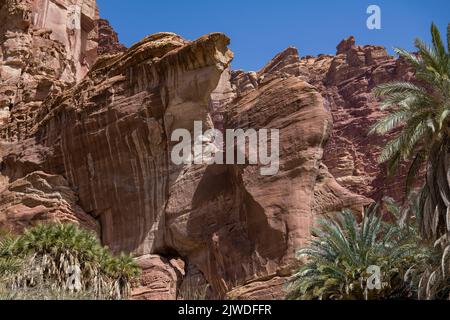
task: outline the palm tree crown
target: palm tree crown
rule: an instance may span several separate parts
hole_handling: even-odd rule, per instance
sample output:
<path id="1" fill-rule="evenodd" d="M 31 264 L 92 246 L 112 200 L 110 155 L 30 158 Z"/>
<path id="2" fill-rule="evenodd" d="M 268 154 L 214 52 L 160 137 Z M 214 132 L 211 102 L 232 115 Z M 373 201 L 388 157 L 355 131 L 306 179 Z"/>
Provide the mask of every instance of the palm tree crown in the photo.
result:
<path id="1" fill-rule="evenodd" d="M 317 237 L 311 241 L 309 246 L 300 250 L 298 254 L 300 259 L 306 257 L 307 261 L 293 278 L 289 286 L 288 299 L 334 299 L 339 300 L 386 299 L 396 295 L 399 287 L 406 290 L 406 285 L 401 278 L 411 266 L 412 261 L 416 262 L 424 258 L 422 249 L 418 246 L 414 226 L 402 226 L 398 224 L 385 223 L 380 215 L 376 214 L 377 210 L 367 211 L 362 223 L 358 222 L 353 212 L 345 211 L 332 218 L 328 217 L 319 220 L 318 228 L 313 231 Z M 382 273 L 381 276 L 386 283 L 384 287 L 377 290 L 372 290 L 366 285 L 370 276 L 368 269 L 372 266 L 379 266 Z M 390 202 L 391 207 L 395 206 Z M 395 218 L 400 220 L 400 216 Z"/>
<path id="2" fill-rule="evenodd" d="M 27 230 L 18 237 L 7 236 L 0 239 L 0 281 L 8 288 L 16 292 L 24 292 L 38 288 L 36 291 L 48 290 L 57 292 L 72 291 L 87 293 L 93 298 L 106 299 L 120 299 L 127 298 L 131 292 L 131 283 L 139 277 L 140 270 L 131 256 L 123 254 L 117 257 L 112 255 L 107 248 L 102 246 L 95 234 L 77 227 L 71 224 L 42 224 Z M 70 275 L 75 269 L 79 269 L 79 286 L 73 288 Z"/>
<path id="3" fill-rule="evenodd" d="M 380 85 L 374 91 L 377 96 L 382 97 L 381 108 L 385 109 L 389 108 L 390 114 L 373 126 L 371 133 L 380 134 L 385 134 L 394 130 L 398 130 L 397 134 L 385 147 L 380 157 L 380 162 L 388 162 L 389 173 L 393 174 L 399 166 L 402 161 L 412 161 L 409 170 L 406 180 L 407 194 L 410 193 L 412 184 L 426 164 L 427 172 L 426 184 L 421 195 L 421 201 L 423 209 L 420 219 L 422 223 L 422 231 L 426 238 L 436 239 L 450 229 L 450 221 L 446 222 L 450 209 L 450 172 L 449 145 L 450 122 L 450 23 L 447 32 L 447 46 L 443 42 L 439 31 L 435 24 L 431 24 L 432 43 L 430 47 L 418 38 L 415 43 L 418 50 L 416 55 L 400 48 L 395 51 L 415 68 L 417 83 L 403 82 L 396 82 Z"/>

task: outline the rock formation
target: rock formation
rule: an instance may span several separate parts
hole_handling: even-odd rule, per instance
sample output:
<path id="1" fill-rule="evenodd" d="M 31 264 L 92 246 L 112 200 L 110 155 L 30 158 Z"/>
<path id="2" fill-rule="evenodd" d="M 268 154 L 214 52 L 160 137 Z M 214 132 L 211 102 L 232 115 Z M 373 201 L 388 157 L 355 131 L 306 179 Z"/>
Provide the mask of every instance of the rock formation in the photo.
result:
<path id="1" fill-rule="evenodd" d="M 370 93 L 377 85 L 396 80 L 410 81 L 413 77 L 413 73 L 403 60 L 398 60 L 388 55 L 384 47 L 376 46 L 367 46 L 363 47 L 355 45 L 355 39 L 351 37 L 338 45 L 336 57 L 329 58 L 331 65 L 325 77 L 315 82 L 324 96 L 333 115 L 334 123 L 334 132 L 325 150 L 324 162 L 341 185 L 356 193 L 361 194 L 376 200 L 380 200 L 385 196 L 390 196 L 400 201 L 403 200 L 404 190 L 404 171 L 392 178 L 388 178 L 385 165 L 380 165 L 378 159 L 382 148 L 390 138 L 389 134 L 382 137 L 368 134 L 370 127 L 386 114 L 378 109 L 378 100 Z"/>
<path id="2" fill-rule="evenodd" d="M 33 165 L 34 157 L 39 155 L 39 151 L 28 149 L 27 142 L 20 146 L 14 142 L 25 140 L 31 132 L 35 117 L 45 99 L 51 94 L 58 94 L 85 76 L 91 64 L 96 60 L 97 42 L 97 33 L 94 22 L 97 18 L 96 0 L 63 1 L 31 0 L 1 0 L 0 5 L 0 19 L 2 23 L 0 27 L 0 158 L 4 157 L 14 149 L 16 153 L 10 154 L 8 159 L 13 159 L 18 152 L 23 162 L 14 166 L 14 173 L 7 170 L 0 177 L 1 225 L 17 232 L 28 226 L 44 221 L 71 221 L 93 230 L 99 231 L 98 223 L 77 205 L 78 197 L 70 188 L 65 178 L 48 173 L 40 172 L 40 167 Z M 7 159 L 1 165 L 6 167 Z"/>
<path id="3" fill-rule="evenodd" d="M 17 180 L 10 184 L 7 189 L 0 193 L 0 225 L 4 228 L 14 233 L 22 232 L 26 228 L 48 221 L 77 224 L 84 228 L 99 233 L 99 223 L 91 216 L 86 214 L 82 208 L 78 205 L 78 198 L 75 193 L 69 186 L 67 182 L 63 177 L 56 175 L 50 175 L 43 172 L 33 172 L 25 177 Z"/>
<path id="4" fill-rule="evenodd" d="M 80 0 L 76 1 L 62 0 L 0 0 L 0 19 L 2 23 L 0 27 L 0 124 L 4 124 L 0 131 L 0 136 L 3 141 L 22 139 L 30 130 L 30 121 L 39 109 L 41 104 L 50 93 L 59 92 L 83 78 L 97 57 L 97 31 L 95 23 L 98 14 L 95 0 Z"/>
<path id="5" fill-rule="evenodd" d="M 333 131 L 324 151 L 324 163 L 329 169 L 340 185 L 356 193 L 379 201 L 385 196 L 390 196 L 403 201 L 405 168 L 393 178 L 388 178 L 385 166 L 379 164 L 378 159 L 382 147 L 391 136 L 369 136 L 369 127 L 386 114 L 378 109 L 378 100 L 370 93 L 377 85 L 391 81 L 398 80 L 409 81 L 413 80 L 413 72 L 403 60 L 389 56 L 385 48 L 378 46 L 356 46 L 354 37 L 350 37 L 341 42 L 337 47 L 337 56 L 328 55 L 310 56 L 300 58 L 297 50 L 291 47 L 276 56 L 263 68 L 258 72 L 233 71 L 232 81 L 238 96 L 245 95 L 273 77 L 284 77 L 295 76 L 313 85 L 323 97 L 326 108 L 330 110 L 333 118 Z"/>
<path id="6" fill-rule="evenodd" d="M 120 43 L 118 35 L 114 29 L 113 29 L 108 20 L 104 19 L 97 20 L 98 34 L 98 55 L 109 54 L 115 54 L 123 52 L 126 50 L 126 47 Z"/>
<path id="7" fill-rule="evenodd" d="M 190 42 L 173 33 L 159 33 L 148 36 L 124 52 L 115 33 L 104 20 L 96 27 L 97 13 L 95 1 L 0 0 L 0 17 L 6 21 L 0 28 L 0 159 L 0 226 L 19 231 L 28 226 L 47 221 L 73 222 L 98 232 L 103 242 L 115 252 L 133 252 L 143 270 L 140 286 L 134 290 L 135 299 L 171 299 L 201 294 L 209 298 L 258 299 L 283 298 L 283 285 L 298 265 L 294 252 L 310 239 L 316 217 L 348 208 L 360 215 L 364 207 L 383 194 L 398 191 L 398 186 L 382 184 L 385 174 L 375 159 L 385 139 L 367 137 L 367 127 L 382 115 L 369 91 L 377 84 L 394 79 L 412 76 L 402 62 L 389 56 L 382 47 L 358 47 L 352 37 L 339 44 L 337 56 L 300 57 L 296 48 L 287 48 L 258 72 L 232 71 L 230 65 L 233 55 L 228 48 L 229 39 L 221 33 L 210 34 Z M 273 177 L 260 175 L 261 165 L 175 165 L 169 156 L 176 143 L 170 140 L 175 129 L 185 129 L 194 134 L 194 121 L 201 121 L 204 129 L 280 129 L 280 152 L 279 173 Z M 109 53 L 96 58 L 98 40 L 100 53 Z"/>
<path id="8" fill-rule="evenodd" d="M 137 263 L 142 270 L 142 274 L 139 286 L 132 291 L 133 299 L 138 300 L 176 300 L 179 295 L 180 285 L 185 275 L 185 265 L 183 259 L 171 259 L 169 260 L 157 255 L 145 255 L 136 259 Z"/>

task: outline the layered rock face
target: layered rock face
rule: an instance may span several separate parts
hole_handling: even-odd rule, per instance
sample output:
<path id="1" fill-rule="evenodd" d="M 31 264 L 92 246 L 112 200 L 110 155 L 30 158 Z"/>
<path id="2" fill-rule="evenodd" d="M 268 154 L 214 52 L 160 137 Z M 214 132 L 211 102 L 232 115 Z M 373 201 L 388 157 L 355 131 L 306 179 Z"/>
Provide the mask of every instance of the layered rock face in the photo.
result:
<path id="1" fill-rule="evenodd" d="M 10 184 L 7 189 L 0 193 L 0 225 L 4 228 L 14 233 L 20 233 L 26 228 L 42 223 L 50 221 L 58 221 L 64 223 L 73 223 L 78 225 L 83 228 L 99 233 L 99 224 L 94 218 L 86 214 L 82 208 L 78 205 L 78 198 L 76 194 L 69 186 L 67 181 L 61 176 L 47 174 L 43 172 L 33 172 L 25 177 L 17 180 Z"/>
<path id="2" fill-rule="evenodd" d="M 209 95 L 217 85 L 219 78 L 231 59 L 231 54 L 226 47 L 229 40 L 223 35 L 213 34 L 190 43 L 173 34 L 162 33 L 148 37 L 122 55 L 98 60 L 89 77 L 76 86 L 60 95 L 52 96 L 41 109 L 36 119 L 36 129 L 31 138 L 21 145 L 27 145 L 26 150 L 34 150 L 37 154 L 28 155 L 29 168 L 40 167 L 45 171 L 63 175 L 78 192 L 81 207 L 101 222 L 103 243 L 115 251 L 126 251 L 141 254 L 153 253 L 162 244 L 164 235 L 162 225 L 171 179 L 175 179 L 180 168 L 173 168 L 169 160 L 171 145 L 168 139 L 175 128 L 193 129 L 194 119 L 207 123 Z M 6 170 L 10 177 L 19 175 L 13 171 L 23 163 L 24 153 L 17 147 L 5 160 Z"/>
<path id="3" fill-rule="evenodd" d="M 59 92 L 84 77 L 97 56 L 97 30 L 94 22 L 98 15 L 95 0 L 1 0 L 0 5 L 0 19 L 2 23 L 0 27 L 0 124 L 3 124 L 0 132 L 0 136 L 3 141 L 19 140 L 26 136 L 31 129 L 32 120 L 44 99 L 51 93 Z"/>
<path id="4" fill-rule="evenodd" d="M 64 176 L 79 198 L 79 206 L 101 224 L 101 241 L 115 251 L 133 252 L 140 256 L 144 274 L 142 285 L 136 292 L 136 298 L 173 298 L 180 288 L 187 288 L 196 278 L 209 285 L 208 296 L 217 297 L 281 298 L 283 294 L 282 285 L 296 266 L 295 251 L 309 240 L 311 227 L 318 215 L 350 207 L 359 212 L 370 200 L 352 193 L 338 185 L 321 161 L 324 147 L 331 129 L 332 119 L 322 97 L 314 87 L 297 77 L 281 76 L 273 68 L 260 75 L 259 86 L 245 94 L 233 87 L 233 74 L 227 69 L 233 55 L 227 48 L 229 41 L 223 34 L 212 34 L 191 42 L 169 33 L 160 33 L 148 37 L 122 54 L 100 58 L 84 81 L 60 94 L 53 94 L 40 107 L 32 122 L 33 130 L 19 143 L 12 146 L 3 160 L 3 172 L 13 184 L 38 170 L 57 176 Z M 169 158 L 175 142 L 170 141 L 173 130 L 183 128 L 193 132 L 195 121 L 202 121 L 203 128 L 280 129 L 280 171 L 277 176 L 260 176 L 260 165 L 175 165 Z M 173 266 L 169 257 L 183 258 L 186 264 L 184 275 Z M 17 210 L 7 216 L 14 220 Z"/>
<path id="5" fill-rule="evenodd" d="M 225 114 L 225 128 L 258 129 L 280 128 L 280 172 L 274 176 L 264 177 L 259 174 L 260 166 L 206 165 L 186 168 L 170 189 L 170 197 L 166 209 L 166 243 L 200 269 L 209 283 L 221 297 L 228 293 L 233 287 L 252 283 L 262 279 L 266 280 L 288 276 L 295 265 L 295 251 L 309 240 L 311 227 L 315 216 L 322 213 L 313 211 L 315 199 L 314 189 L 319 175 L 323 144 L 327 139 L 331 123 L 331 115 L 325 110 L 322 98 L 313 87 L 298 79 L 292 77 L 287 79 L 276 79 L 227 106 Z M 275 298 L 274 292 L 259 292 L 260 297 Z M 360 199 L 354 195 L 354 205 Z M 279 296 L 283 291 L 277 290 Z"/>
<path id="6" fill-rule="evenodd" d="M 370 95 L 371 88 L 382 82 L 411 76 L 405 64 L 388 56 L 382 47 L 358 47 L 352 37 L 339 44 L 337 55 L 299 58 L 296 48 L 287 48 L 258 72 L 231 71 L 229 66 L 233 56 L 228 48 L 229 40 L 224 34 L 213 33 L 191 42 L 173 33 L 159 33 L 149 36 L 125 51 L 118 43 L 117 36 L 104 20 L 99 22 L 100 30 L 97 35 L 95 1 L 26 1 L 0 0 L 0 15 L 7 22 L 0 27 L 1 61 L 0 76 L 3 119 L 0 125 L 0 226 L 19 232 L 28 226 L 47 221 L 73 222 L 99 233 L 104 244 L 116 252 L 133 252 L 143 271 L 141 284 L 134 292 L 135 299 L 218 298 L 276 299 L 284 297 L 283 285 L 298 265 L 294 252 L 310 240 L 312 227 L 317 217 L 347 208 L 358 214 L 376 197 L 399 190 L 394 184 L 385 190 L 381 182 L 385 173 L 375 160 L 384 139 L 367 137 L 367 127 L 384 114 L 377 111 L 375 99 Z M 186 129 L 195 139 L 194 121 L 200 121 L 204 129 L 279 130 L 279 172 L 271 176 L 260 175 L 263 165 L 175 164 L 170 155 L 177 143 L 170 138 L 176 129 Z M 97 50 L 103 54 L 93 63 Z"/>
<path id="7" fill-rule="evenodd" d="M 378 102 L 371 92 L 377 85 L 396 80 L 409 81 L 413 80 L 414 74 L 405 62 L 388 55 L 384 47 L 376 46 L 356 46 L 354 37 L 350 37 L 341 42 L 337 47 L 337 55 L 320 55 L 316 57 L 309 56 L 300 58 L 298 52 L 295 48 L 289 48 L 275 57 L 260 72 L 250 72 L 234 71 L 232 80 L 238 95 L 244 95 L 257 88 L 268 79 L 275 77 L 285 77 L 294 76 L 311 84 L 320 92 L 324 99 L 325 106 L 331 112 L 334 124 L 330 139 L 325 148 L 323 161 L 340 185 L 354 192 L 379 201 L 385 196 L 393 197 L 397 200 L 403 200 L 405 167 L 394 177 L 388 178 L 385 166 L 378 163 L 378 158 L 382 148 L 390 138 L 389 134 L 383 137 L 369 135 L 370 127 L 385 115 L 378 107 Z"/>
<path id="8" fill-rule="evenodd" d="M 37 28 L 51 30 L 50 39 L 58 41 L 65 45 L 68 59 L 71 60 L 75 67 L 75 74 L 76 80 L 82 79 L 87 73 L 90 67 L 95 61 L 97 57 L 98 35 L 96 24 L 98 17 L 98 10 L 95 0 L 32 0 L 33 6 L 31 16 L 33 26 Z"/>
<path id="9" fill-rule="evenodd" d="M 0 99 L 0 159 L 10 153 L 9 159 L 14 162 L 13 171 L 8 171 L 5 158 L 0 164 L 5 169 L 0 176 L 0 205 L 2 214 L 0 225 L 14 231 L 19 231 L 26 227 L 45 221 L 69 221 L 77 223 L 89 229 L 99 231 L 98 223 L 77 205 L 78 197 L 62 176 L 45 173 L 32 173 L 41 169 L 35 162 L 39 155 L 37 149 L 28 149 L 29 145 L 25 140 L 30 137 L 36 116 L 43 102 L 52 94 L 58 94 L 78 81 L 86 75 L 90 65 L 96 60 L 97 34 L 94 22 L 98 15 L 95 0 L 64 1 L 30 0 L 1 0 L 0 5 Z M 17 152 L 21 155 L 22 163 L 15 162 Z M 16 144 L 20 140 L 24 144 Z"/>
<path id="10" fill-rule="evenodd" d="M 118 35 L 115 31 L 110 24 L 108 20 L 104 19 L 97 20 L 98 34 L 98 55 L 109 54 L 115 54 L 123 52 L 126 50 L 126 47 L 120 43 Z"/>
<path id="11" fill-rule="evenodd" d="M 379 164 L 378 159 L 382 148 L 392 136 L 386 135 L 382 137 L 369 134 L 370 127 L 385 115 L 378 107 L 378 102 L 371 92 L 377 85 L 395 80 L 412 81 L 413 73 L 403 60 L 398 60 L 388 55 L 384 47 L 374 46 L 367 46 L 363 47 L 355 45 L 355 39 L 351 37 L 338 44 L 336 56 L 321 56 L 317 58 L 305 58 L 300 62 L 302 66 L 306 67 L 311 77 L 309 81 L 317 87 L 326 100 L 327 105 L 333 115 L 334 129 L 330 140 L 325 149 L 324 162 L 330 169 L 330 171 L 341 185 L 356 193 L 361 194 L 376 200 L 380 200 L 385 196 L 393 197 L 399 201 L 403 200 L 404 193 L 405 169 L 394 177 L 388 179 L 385 165 Z"/>
<path id="12" fill-rule="evenodd" d="M 132 294 L 134 300 L 175 300 L 179 297 L 180 285 L 185 275 L 185 262 L 181 259 L 167 259 L 157 255 L 145 255 L 136 259 L 137 263 L 142 270 L 142 275 L 139 287 L 133 290 Z"/>

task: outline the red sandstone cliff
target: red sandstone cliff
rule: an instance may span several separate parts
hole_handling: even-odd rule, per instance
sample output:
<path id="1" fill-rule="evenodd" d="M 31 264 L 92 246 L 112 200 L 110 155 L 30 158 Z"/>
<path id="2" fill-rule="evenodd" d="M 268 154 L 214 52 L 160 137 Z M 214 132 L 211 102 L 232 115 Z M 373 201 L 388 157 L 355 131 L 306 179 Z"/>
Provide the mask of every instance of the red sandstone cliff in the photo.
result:
<path id="1" fill-rule="evenodd" d="M 295 48 L 287 48 L 258 72 L 229 71 L 232 54 L 228 48 L 229 40 L 224 34 L 211 34 L 190 42 L 172 33 L 160 33 L 149 36 L 123 52 L 113 31 L 103 22 L 97 34 L 95 1 L 21 1 L 0 1 L 0 15 L 6 22 L 0 29 L 0 150 L 1 164 L 0 187 L 0 226 L 19 231 L 28 226 L 47 221 L 73 222 L 98 232 L 103 242 L 117 252 L 126 251 L 135 253 L 144 273 L 135 298 L 144 299 L 187 297 L 191 286 L 205 285 L 208 297 L 266 299 L 283 297 L 283 284 L 297 265 L 294 252 L 311 238 L 310 230 L 317 216 L 347 208 L 360 213 L 363 207 L 382 194 L 398 195 L 399 186 L 385 183 L 385 173 L 375 159 L 385 140 L 366 136 L 369 125 L 382 115 L 370 93 L 374 86 L 385 81 L 412 76 L 403 63 L 389 56 L 383 48 L 374 46 L 358 47 L 350 37 L 339 45 L 337 55 L 300 58 Z M 217 165 L 174 165 L 169 158 L 174 145 L 169 139 L 174 129 L 184 128 L 192 131 L 195 120 L 204 122 L 204 128 L 280 129 L 280 173 L 273 177 L 260 176 L 259 166 Z M 101 53 L 116 53 L 95 60 L 99 40 Z M 65 20 L 68 16 L 76 18 L 74 25 Z M 43 15 L 43 6 L 51 16 Z"/>
<path id="2" fill-rule="evenodd" d="M 97 20 L 98 34 L 98 55 L 109 54 L 115 54 L 123 52 L 126 50 L 126 47 L 120 43 L 118 35 L 114 29 L 113 29 L 108 20 L 102 19 Z"/>

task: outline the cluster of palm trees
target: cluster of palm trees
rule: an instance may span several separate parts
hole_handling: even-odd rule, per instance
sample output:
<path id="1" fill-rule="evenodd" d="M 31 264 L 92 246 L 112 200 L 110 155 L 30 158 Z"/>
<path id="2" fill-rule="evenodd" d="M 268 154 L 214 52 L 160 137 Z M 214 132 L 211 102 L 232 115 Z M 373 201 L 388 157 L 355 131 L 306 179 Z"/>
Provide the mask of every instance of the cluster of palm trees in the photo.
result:
<path id="1" fill-rule="evenodd" d="M 125 299 L 130 296 L 131 284 L 139 276 L 140 270 L 133 260 L 131 256 L 123 254 L 119 256 L 113 256 L 107 248 L 101 246 L 97 237 L 94 233 L 81 229 L 71 224 L 43 224 L 27 230 L 20 236 L 3 235 L 0 239 L 0 298 L 9 299 L 81 299 Z"/>
<path id="2" fill-rule="evenodd" d="M 345 211 L 336 217 L 322 219 L 316 232 L 317 238 L 312 241 L 309 247 L 300 251 L 299 255 L 307 261 L 294 277 L 289 287 L 289 299 L 387 299 L 391 298 L 450 299 L 450 96 L 450 23 L 447 30 L 447 43 L 444 43 L 436 24 L 431 24 L 432 43 L 430 47 L 418 38 L 415 43 L 418 53 L 410 53 L 402 49 L 396 49 L 397 53 L 415 68 L 415 82 L 396 82 L 379 85 L 373 93 L 382 99 L 381 108 L 388 111 L 388 115 L 372 127 L 370 134 L 384 134 L 396 131 L 394 138 L 387 143 L 380 156 L 380 162 L 387 162 L 388 172 L 393 175 L 402 163 L 409 163 L 405 191 L 409 202 L 401 208 L 388 199 L 383 206 L 394 216 L 400 214 L 394 222 L 384 222 L 376 212 L 381 210 L 367 212 L 363 222 L 358 224 L 351 213 Z M 385 285 L 382 289 L 368 291 L 366 270 L 371 265 L 381 266 Z M 417 194 L 413 187 L 422 176 L 426 172 L 423 187 Z"/>
<path id="3" fill-rule="evenodd" d="M 401 225 L 402 212 L 392 199 L 385 199 L 384 208 L 391 213 L 390 218 L 397 223 L 386 223 L 381 216 L 377 214 L 378 210 L 377 206 L 367 209 L 363 220 L 360 224 L 352 211 L 344 211 L 333 217 L 325 217 L 319 220 L 318 227 L 313 230 L 314 237 L 309 246 L 299 251 L 298 255 L 300 259 L 307 258 L 306 262 L 294 276 L 290 286 L 288 297 L 293 299 L 350 300 L 368 300 L 386 298 L 412 297 L 417 291 L 417 280 L 416 275 L 419 267 L 429 262 L 433 254 L 425 248 L 417 245 L 419 239 L 418 230 L 415 224 Z M 371 280 L 373 266 L 379 269 L 378 279 Z M 404 278 L 410 278 L 407 282 Z M 370 282 L 374 287 L 370 288 Z"/>

